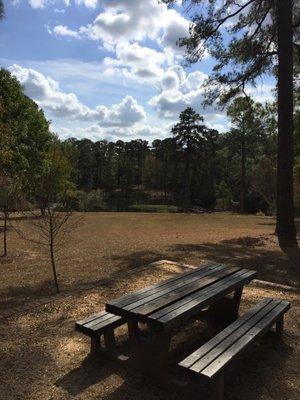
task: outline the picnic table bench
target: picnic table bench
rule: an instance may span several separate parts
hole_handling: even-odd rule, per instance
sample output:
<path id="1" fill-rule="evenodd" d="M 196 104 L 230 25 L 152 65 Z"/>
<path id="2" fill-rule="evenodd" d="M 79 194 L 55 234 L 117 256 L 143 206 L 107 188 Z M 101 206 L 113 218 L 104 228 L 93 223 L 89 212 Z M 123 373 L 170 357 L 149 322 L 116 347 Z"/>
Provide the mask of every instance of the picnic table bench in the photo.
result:
<path id="1" fill-rule="evenodd" d="M 201 317 L 201 312 L 222 299 L 228 294 L 233 293 L 233 297 L 231 301 L 231 309 L 232 315 L 237 315 L 244 285 L 250 282 L 257 275 L 256 271 L 218 264 L 209 264 L 193 269 L 186 273 L 126 295 L 120 298 L 106 303 L 106 311 L 124 318 L 127 322 L 133 350 L 130 358 L 139 368 L 163 381 L 169 378 L 166 370 L 166 366 L 169 356 L 169 350 L 172 336 L 187 325 L 192 320 Z M 149 328 L 151 339 L 146 341 L 140 338 L 138 323 L 146 324 Z"/>
<path id="2" fill-rule="evenodd" d="M 290 302 L 275 299 L 265 298 L 258 304 L 245 314 L 219 333 L 210 340 L 179 363 L 179 366 L 187 372 L 191 374 L 213 383 L 213 399 L 218 400 L 223 400 L 224 396 L 224 375 L 223 370 L 245 351 L 256 340 L 270 329 L 270 327 L 276 323 L 276 330 L 279 337 L 282 337 L 283 327 L 283 317 L 290 307 Z"/>
<path id="3" fill-rule="evenodd" d="M 145 323 L 151 328 L 164 332 L 168 332 L 172 330 L 176 330 L 205 308 L 215 303 L 229 293 L 234 292 L 234 295 L 232 303 L 233 311 L 237 314 L 242 294 L 243 286 L 251 281 L 257 275 L 256 271 L 235 267 L 228 267 L 224 265 L 216 264 L 210 264 L 203 267 L 194 269 L 186 273 L 127 295 L 115 300 L 107 302 L 106 307 L 106 311 L 124 318 L 130 323 L 134 324 L 141 323 Z"/>
<path id="4" fill-rule="evenodd" d="M 213 307 L 233 293 L 230 303 L 230 312 L 235 321 L 214 337 L 179 363 L 180 368 L 192 375 L 211 380 L 214 384 L 214 398 L 218 400 L 223 399 L 223 388 L 224 382 L 223 371 L 228 364 L 247 348 L 254 341 L 276 323 L 277 331 L 281 335 L 283 327 L 283 316 L 290 306 L 288 302 L 270 299 L 265 299 L 242 317 L 238 318 L 238 311 L 244 286 L 257 276 L 257 271 L 236 267 L 230 267 L 220 264 L 207 264 L 159 283 L 147 287 L 106 303 L 106 310 L 80 321 L 76 322 L 76 330 L 81 332 L 91 337 L 91 351 L 98 351 L 100 347 L 100 336 L 104 334 L 104 341 L 107 349 L 111 350 L 114 346 L 114 329 L 123 324 L 127 323 L 129 336 L 132 349 L 131 360 L 138 364 L 139 368 L 151 373 L 164 382 L 169 376 L 166 370 L 166 364 L 168 360 L 171 336 L 187 325 L 192 320 L 201 318 L 205 312 L 210 313 Z M 139 323 L 147 324 L 151 340 L 145 340 L 140 334 Z"/>

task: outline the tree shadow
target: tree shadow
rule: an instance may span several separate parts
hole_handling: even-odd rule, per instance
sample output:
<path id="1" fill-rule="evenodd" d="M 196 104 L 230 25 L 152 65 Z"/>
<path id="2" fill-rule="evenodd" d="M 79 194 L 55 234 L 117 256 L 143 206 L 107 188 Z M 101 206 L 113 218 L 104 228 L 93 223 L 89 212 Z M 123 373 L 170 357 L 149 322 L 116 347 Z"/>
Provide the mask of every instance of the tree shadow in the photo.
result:
<path id="1" fill-rule="evenodd" d="M 270 281 L 278 283 L 297 286 L 298 278 L 298 269 L 294 267 L 293 263 L 289 257 L 278 249 L 278 250 L 269 249 L 264 247 L 264 237 L 255 238 L 247 236 L 243 237 L 220 241 L 219 243 L 185 244 L 175 244 L 168 249 L 173 253 L 175 258 L 180 259 L 191 259 L 204 258 L 214 262 L 254 269 L 258 271 L 258 278 L 264 280 Z"/>
<path id="2" fill-rule="evenodd" d="M 167 256 L 161 252 L 147 251 L 138 251 L 125 255 L 117 255 L 108 257 L 110 260 L 119 261 L 116 265 L 117 270 L 126 269 L 126 270 L 131 269 L 137 269 L 150 263 L 160 260 Z"/>
<path id="3" fill-rule="evenodd" d="M 296 400 L 297 396 L 295 392 L 288 382 L 288 379 L 282 378 L 289 375 L 287 363 L 293 352 L 293 348 L 284 341 L 279 341 L 274 331 L 270 331 L 262 338 L 250 347 L 246 353 L 230 366 L 225 375 L 225 393 L 227 393 L 229 398 L 237 399 L 242 397 L 246 400 L 256 400 L 263 397 L 265 390 L 277 393 L 276 398 Z"/>
<path id="4" fill-rule="evenodd" d="M 55 383 L 55 385 L 61 388 L 73 397 L 78 395 L 83 392 L 90 387 L 104 380 L 109 376 L 120 372 L 117 366 L 104 356 L 92 355 L 94 356 L 89 355 L 81 362 L 80 366 L 70 371 L 65 375 L 58 379 Z"/>

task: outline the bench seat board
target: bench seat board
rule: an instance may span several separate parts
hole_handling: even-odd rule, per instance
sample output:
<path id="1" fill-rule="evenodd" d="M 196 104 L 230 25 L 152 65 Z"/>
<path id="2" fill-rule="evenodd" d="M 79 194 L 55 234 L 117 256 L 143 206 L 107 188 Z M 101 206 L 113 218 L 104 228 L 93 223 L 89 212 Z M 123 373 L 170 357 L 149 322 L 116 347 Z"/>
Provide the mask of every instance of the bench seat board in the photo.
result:
<path id="1" fill-rule="evenodd" d="M 217 282 L 203 290 L 195 293 L 159 311 L 148 316 L 150 323 L 159 326 L 164 326 L 164 329 L 170 329 L 177 324 L 189 319 L 192 316 L 204 309 L 205 307 L 222 298 L 241 286 L 246 284 L 252 280 L 256 276 L 256 272 L 247 270 L 242 270 L 229 276 L 222 280 Z"/>
<path id="2" fill-rule="evenodd" d="M 76 322 L 75 326 L 75 330 L 77 331 L 93 337 L 98 336 L 103 333 L 111 329 L 113 329 L 125 323 L 123 318 L 107 312 L 103 311 L 98 314 L 95 314 L 83 320 Z"/>
<path id="3" fill-rule="evenodd" d="M 163 292 L 153 298 L 145 299 L 148 301 L 143 303 L 138 302 L 133 304 L 134 307 L 126 308 L 124 309 L 129 310 L 134 309 L 134 312 L 143 315 L 147 315 L 162 308 L 166 305 L 179 300 L 188 294 L 189 295 L 217 281 L 226 276 L 239 270 L 238 268 L 228 268 L 220 270 L 214 271 L 209 273 L 209 276 L 205 275 L 201 277 L 201 279 L 198 278 L 196 281 L 182 287 L 177 288 L 171 291 Z"/>
<path id="4" fill-rule="evenodd" d="M 216 375 L 234 358 L 244 350 L 255 340 L 272 326 L 289 308 L 290 304 L 285 301 L 269 299 L 265 299 L 252 309 L 205 344 L 181 362 L 179 365 L 184 368 L 210 379 Z"/>
<path id="5" fill-rule="evenodd" d="M 177 283 L 195 276 L 200 276 L 207 271 L 211 271 L 217 268 L 227 268 L 226 266 L 218 264 L 213 264 L 209 263 L 211 264 L 206 264 L 200 268 L 194 269 L 183 274 L 180 274 L 180 276 L 167 279 L 162 282 L 155 284 L 139 290 L 133 293 L 130 293 L 123 296 L 114 300 L 109 301 L 110 306 L 116 305 L 119 307 L 123 307 L 152 294 L 161 290 L 163 290 L 168 287 L 174 287 Z"/>

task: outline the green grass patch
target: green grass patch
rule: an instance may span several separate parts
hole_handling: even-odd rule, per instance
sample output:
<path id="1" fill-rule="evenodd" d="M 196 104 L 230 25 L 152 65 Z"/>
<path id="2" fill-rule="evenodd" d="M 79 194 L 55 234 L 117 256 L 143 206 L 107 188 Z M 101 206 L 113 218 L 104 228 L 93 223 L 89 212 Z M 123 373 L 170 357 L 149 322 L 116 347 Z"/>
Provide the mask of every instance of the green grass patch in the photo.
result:
<path id="1" fill-rule="evenodd" d="M 175 213 L 178 211 L 178 207 L 171 205 L 161 205 L 143 204 L 135 204 L 129 207 L 131 211 L 137 212 L 141 212 L 166 213 Z"/>

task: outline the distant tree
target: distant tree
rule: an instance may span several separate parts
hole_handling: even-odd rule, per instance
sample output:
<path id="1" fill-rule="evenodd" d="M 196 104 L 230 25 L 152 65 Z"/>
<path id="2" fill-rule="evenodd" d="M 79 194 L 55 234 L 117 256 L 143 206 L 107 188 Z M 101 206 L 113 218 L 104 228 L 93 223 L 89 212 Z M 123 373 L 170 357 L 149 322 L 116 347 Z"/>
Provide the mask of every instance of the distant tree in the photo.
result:
<path id="1" fill-rule="evenodd" d="M 10 214 L 15 211 L 19 211 L 20 208 L 24 200 L 22 191 L 17 179 L 18 178 L 12 179 L 0 174 L 0 213 L 2 214 L 3 226 L 3 256 L 7 257 L 8 253 L 7 235 L 10 228 Z"/>
<path id="2" fill-rule="evenodd" d="M 68 162 L 63 155 L 58 145 L 55 145 L 48 153 L 43 163 L 39 182 L 36 188 L 35 198 L 38 203 L 43 209 L 42 215 L 38 216 L 36 211 L 27 211 L 23 214 L 29 217 L 27 227 L 30 231 L 25 231 L 16 224 L 14 228 L 21 237 L 39 245 L 46 250 L 49 256 L 52 268 L 55 285 L 57 293 L 59 293 L 59 286 L 56 266 L 58 253 L 65 244 L 69 233 L 72 232 L 79 222 L 74 216 L 73 212 L 69 208 L 68 199 L 69 201 L 69 192 L 73 187 L 69 180 L 69 175 L 70 171 Z"/>
<path id="3" fill-rule="evenodd" d="M 277 79 L 278 109 L 278 145 L 277 168 L 277 233 L 279 241 L 282 247 L 297 247 L 296 230 L 294 219 L 293 184 L 293 44 L 295 51 L 299 52 L 299 44 L 300 8 L 299 3 L 292 0 L 248 0 L 240 3 L 235 0 L 228 0 L 221 2 L 217 0 L 184 0 L 188 6 L 190 15 L 193 7 L 195 11 L 190 28 L 190 36 L 180 40 L 180 45 L 186 46 L 188 62 L 198 62 L 208 52 L 217 60 L 207 84 L 207 102 L 211 103 L 217 99 L 223 104 L 245 91 L 246 85 L 250 84 L 254 85 L 258 77 L 268 73 L 274 74 Z M 167 3 L 174 3 L 175 0 L 161 0 Z M 294 31 L 295 42 L 293 43 L 293 27 Z M 294 7 L 294 21 L 293 18 L 293 5 Z"/>
<path id="4" fill-rule="evenodd" d="M 0 143 L 5 145 L 0 151 L 4 157 L 0 159 L 0 169 L 5 176 L 9 178 L 18 177 L 18 181 L 22 183 L 23 189 L 28 194 L 32 193 L 39 178 L 44 157 L 45 152 L 50 148 L 54 140 L 54 136 L 49 130 L 49 123 L 42 112 L 38 107 L 36 103 L 24 95 L 22 88 L 17 79 L 12 76 L 8 70 L 0 69 L 0 126 L 1 134 Z"/>
<path id="5" fill-rule="evenodd" d="M 185 163 L 185 206 L 187 210 L 190 206 L 191 200 L 191 165 L 193 153 L 195 148 L 199 143 L 200 139 L 200 135 L 205 126 L 198 124 L 203 121 L 203 117 L 198 114 L 190 107 L 189 107 L 180 113 L 179 120 L 180 118 L 180 122 L 175 125 L 172 129 L 172 133 L 175 140 L 178 145 L 182 150 L 184 155 Z"/>
<path id="6" fill-rule="evenodd" d="M 264 156 L 260 160 L 254 168 L 252 173 L 251 184 L 252 189 L 267 203 L 268 207 L 268 214 L 273 215 L 276 208 L 276 157 Z"/>

